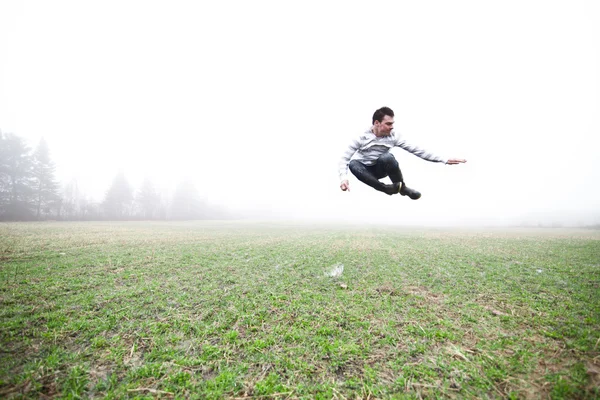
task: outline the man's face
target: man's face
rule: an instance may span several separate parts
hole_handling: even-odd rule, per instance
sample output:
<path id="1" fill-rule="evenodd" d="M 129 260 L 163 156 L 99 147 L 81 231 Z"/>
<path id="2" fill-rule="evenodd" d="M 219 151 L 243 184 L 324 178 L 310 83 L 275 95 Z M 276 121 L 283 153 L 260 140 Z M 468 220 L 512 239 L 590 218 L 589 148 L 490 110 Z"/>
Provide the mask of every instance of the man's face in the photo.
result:
<path id="1" fill-rule="evenodd" d="M 379 121 L 375 121 L 375 133 L 379 136 L 389 136 L 393 128 L 394 120 L 394 118 L 389 116 L 385 115 L 381 122 Z"/>

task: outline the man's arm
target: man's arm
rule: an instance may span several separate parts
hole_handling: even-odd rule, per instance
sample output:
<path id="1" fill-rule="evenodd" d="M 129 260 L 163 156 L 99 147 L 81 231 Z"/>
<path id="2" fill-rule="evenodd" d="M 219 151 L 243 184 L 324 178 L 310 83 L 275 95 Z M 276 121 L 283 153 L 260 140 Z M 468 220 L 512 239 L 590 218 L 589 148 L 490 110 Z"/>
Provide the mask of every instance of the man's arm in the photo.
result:
<path id="1" fill-rule="evenodd" d="M 448 165 L 456 165 L 462 163 L 466 163 L 466 160 L 464 159 L 451 158 L 446 160 L 433 154 L 426 151 L 418 147 L 407 143 L 405 140 L 399 139 L 396 145 L 413 154 L 419 157 L 428 161 L 437 162 L 443 162 Z"/>
<path id="2" fill-rule="evenodd" d="M 344 191 L 348 191 L 350 190 L 348 178 L 348 165 L 352 157 L 361 146 L 361 136 L 353 140 L 347 148 L 340 159 L 339 166 L 340 188 Z"/>
<path id="3" fill-rule="evenodd" d="M 405 140 L 398 138 L 396 145 L 397 146 L 425 160 L 433 162 L 442 162 L 448 164 L 450 160 L 444 159 L 422 149 L 417 146 L 407 143 Z M 454 158 L 453 161 L 457 161 Z"/>

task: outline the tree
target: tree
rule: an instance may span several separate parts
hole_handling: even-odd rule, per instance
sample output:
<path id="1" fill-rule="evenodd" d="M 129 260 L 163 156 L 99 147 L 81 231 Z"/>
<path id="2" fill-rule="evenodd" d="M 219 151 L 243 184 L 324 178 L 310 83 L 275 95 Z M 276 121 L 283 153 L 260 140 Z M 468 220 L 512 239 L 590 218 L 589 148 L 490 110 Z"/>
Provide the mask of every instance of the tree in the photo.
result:
<path id="1" fill-rule="evenodd" d="M 80 201 L 81 207 L 81 218 L 85 220 L 96 220 L 101 219 L 101 205 L 98 203 L 93 201 L 88 198 L 83 198 L 81 202 Z"/>
<path id="2" fill-rule="evenodd" d="M 14 220 L 31 219 L 32 215 L 32 201 L 33 197 L 32 182 L 32 170 L 33 164 L 29 149 L 23 139 L 14 134 L 4 134 L 0 133 L 0 218 L 6 220 Z"/>
<path id="3" fill-rule="evenodd" d="M 8 161 L 8 148 L 5 141 L 4 135 L 0 130 L 0 215 L 3 215 L 5 209 L 9 203 L 11 190 L 10 189 L 10 182 Z"/>
<path id="4" fill-rule="evenodd" d="M 75 177 L 62 187 L 61 205 L 60 209 L 62 212 L 64 219 L 71 220 L 80 220 L 86 217 L 86 208 L 88 201 L 80 189 L 78 180 Z"/>
<path id="5" fill-rule="evenodd" d="M 79 191 L 77 179 L 73 179 L 69 182 L 63 186 L 62 193 L 62 204 L 61 211 L 64 218 L 68 220 L 73 219 L 74 215 L 77 213 L 77 209 L 76 209 L 79 197 Z"/>
<path id="6" fill-rule="evenodd" d="M 119 172 L 115 177 L 111 186 L 107 192 L 102 206 L 104 210 L 105 216 L 109 219 L 123 219 L 127 217 L 131 214 L 131 210 L 133 197 L 133 191 L 127 180 L 122 172 Z"/>
<path id="7" fill-rule="evenodd" d="M 141 213 L 142 218 L 147 219 L 157 219 L 159 210 L 161 203 L 161 199 L 159 194 L 152 183 L 149 179 L 145 179 L 136 197 L 136 203 Z"/>
<path id="8" fill-rule="evenodd" d="M 170 212 L 170 218 L 178 220 L 190 220 L 202 218 L 202 209 L 197 190 L 192 182 L 188 181 L 184 181 L 178 185 L 175 191 L 171 205 Z"/>
<path id="9" fill-rule="evenodd" d="M 48 147 L 46 141 L 42 138 L 33 156 L 33 169 L 34 197 L 36 217 L 39 220 L 42 212 L 49 214 L 52 209 L 60 199 L 58 192 L 58 184 L 55 179 L 55 167 L 53 162 L 51 161 Z"/>

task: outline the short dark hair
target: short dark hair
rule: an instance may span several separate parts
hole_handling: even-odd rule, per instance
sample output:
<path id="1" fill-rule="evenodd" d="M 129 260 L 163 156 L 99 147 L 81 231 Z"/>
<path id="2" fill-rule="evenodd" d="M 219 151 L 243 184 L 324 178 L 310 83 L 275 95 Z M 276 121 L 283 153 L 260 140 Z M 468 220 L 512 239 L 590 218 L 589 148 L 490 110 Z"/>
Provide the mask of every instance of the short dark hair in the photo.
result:
<path id="1" fill-rule="evenodd" d="M 387 115 L 387 116 L 394 117 L 394 113 L 393 110 L 388 107 L 381 107 L 380 109 L 376 110 L 374 114 L 373 115 L 372 122 L 374 125 L 376 120 L 377 121 L 382 122 L 383 118 Z"/>

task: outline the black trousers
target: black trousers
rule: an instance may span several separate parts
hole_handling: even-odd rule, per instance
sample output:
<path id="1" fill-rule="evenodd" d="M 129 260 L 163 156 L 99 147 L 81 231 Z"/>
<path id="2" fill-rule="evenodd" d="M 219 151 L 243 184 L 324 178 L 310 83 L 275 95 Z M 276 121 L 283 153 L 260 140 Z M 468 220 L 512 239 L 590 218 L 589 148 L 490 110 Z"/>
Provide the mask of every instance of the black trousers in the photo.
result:
<path id="1" fill-rule="evenodd" d="M 356 160 L 350 161 L 349 166 L 350 171 L 362 182 L 370 186 L 379 191 L 389 194 L 397 193 L 400 185 L 399 184 L 403 182 L 403 177 L 397 161 L 392 153 L 386 153 L 381 156 L 374 165 L 368 166 Z M 392 185 L 386 185 L 378 180 L 387 176 L 390 178 L 393 183 Z"/>

